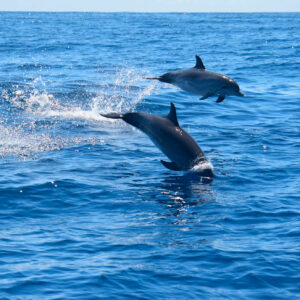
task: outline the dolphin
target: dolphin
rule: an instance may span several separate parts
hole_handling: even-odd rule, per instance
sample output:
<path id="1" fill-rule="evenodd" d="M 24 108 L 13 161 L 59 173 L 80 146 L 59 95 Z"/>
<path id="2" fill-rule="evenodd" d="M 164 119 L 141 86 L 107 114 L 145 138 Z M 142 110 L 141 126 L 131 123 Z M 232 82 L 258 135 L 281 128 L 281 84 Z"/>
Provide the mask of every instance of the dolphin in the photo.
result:
<path id="1" fill-rule="evenodd" d="M 224 75 L 209 71 L 207 71 L 200 57 L 196 54 L 196 64 L 194 67 L 186 69 L 168 72 L 158 77 L 147 77 L 144 79 L 155 79 L 160 81 L 166 83 L 172 84 L 186 91 L 202 96 L 199 100 L 203 100 L 213 96 L 218 96 L 216 103 L 222 102 L 226 96 L 244 96 L 236 82 L 230 78 Z"/>
<path id="2" fill-rule="evenodd" d="M 127 123 L 137 128 L 149 136 L 152 142 L 172 161 L 168 162 L 161 159 L 161 163 L 167 168 L 174 171 L 186 171 L 190 170 L 195 172 L 204 177 L 213 177 L 212 165 L 208 161 L 200 148 L 193 138 L 185 131 L 180 127 L 177 118 L 175 105 L 171 102 L 170 110 L 168 116 L 160 116 L 152 114 L 133 112 L 122 114 L 117 113 L 101 114 L 103 117 L 115 119 L 121 119 Z"/>

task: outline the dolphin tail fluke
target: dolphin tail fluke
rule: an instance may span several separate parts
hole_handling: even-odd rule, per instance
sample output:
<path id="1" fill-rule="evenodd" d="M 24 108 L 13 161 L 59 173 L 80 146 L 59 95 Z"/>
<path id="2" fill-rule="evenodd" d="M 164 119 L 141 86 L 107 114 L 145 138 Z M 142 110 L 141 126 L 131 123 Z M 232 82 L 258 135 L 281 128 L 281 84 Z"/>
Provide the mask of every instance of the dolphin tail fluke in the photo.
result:
<path id="1" fill-rule="evenodd" d="M 123 114 L 114 113 L 110 113 L 108 114 L 99 114 L 102 116 L 106 118 L 117 119 L 121 119 L 123 118 Z"/>
<path id="2" fill-rule="evenodd" d="M 168 169 L 175 171 L 180 171 L 181 169 L 177 166 L 175 162 L 167 162 L 163 160 L 161 160 L 161 163 Z"/>

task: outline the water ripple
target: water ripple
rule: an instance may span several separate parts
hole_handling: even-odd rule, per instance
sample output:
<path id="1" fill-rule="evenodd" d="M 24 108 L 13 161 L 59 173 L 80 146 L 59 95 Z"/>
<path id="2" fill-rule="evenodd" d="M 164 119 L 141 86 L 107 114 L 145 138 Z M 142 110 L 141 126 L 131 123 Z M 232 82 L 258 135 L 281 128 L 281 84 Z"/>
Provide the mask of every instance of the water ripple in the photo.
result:
<path id="1" fill-rule="evenodd" d="M 190 14 L 12 13 L 0 12 L 0 25 L 5 29 L 1 34 L 0 101 L 0 221 L 1 227 L 0 250 L 0 269 L 1 299 L 91 299 L 96 298 L 141 299 L 294 299 L 300 296 L 299 285 L 299 150 L 300 142 L 298 64 L 299 41 L 298 36 L 299 14 Z M 172 172 L 163 168 L 159 160 L 165 158 L 146 136 L 123 122 L 102 118 L 99 113 L 138 111 L 166 115 L 171 101 L 175 103 L 180 125 L 191 134 L 212 162 L 216 175 L 213 181 L 206 181 L 193 174 Z M 151 76 L 158 76 L 168 71 L 193 66 L 195 53 L 201 56 L 207 69 L 226 74 L 236 80 L 245 94 L 243 98 L 227 97 L 223 103 L 216 104 L 213 97 L 201 102 L 196 96 L 169 85 L 142 79 Z"/>

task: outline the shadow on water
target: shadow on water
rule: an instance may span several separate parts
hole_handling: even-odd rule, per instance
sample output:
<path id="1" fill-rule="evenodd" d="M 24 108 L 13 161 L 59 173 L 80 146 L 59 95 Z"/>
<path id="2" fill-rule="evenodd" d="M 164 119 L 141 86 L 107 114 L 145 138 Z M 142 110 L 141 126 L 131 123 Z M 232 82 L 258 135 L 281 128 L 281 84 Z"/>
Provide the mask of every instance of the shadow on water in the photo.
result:
<path id="1" fill-rule="evenodd" d="M 161 193 L 157 200 L 161 203 L 165 205 L 173 211 L 174 209 L 174 215 L 179 215 L 189 207 L 194 206 L 202 205 L 208 202 L 213 201 L 216 199 L 215 191 L 213 190 L 211 185 L 212 181 L 211 179 L 201 177 L 194 173 L 187 173 L 185 174 L 165 177 L 160 184 L 159 189 Z"/>

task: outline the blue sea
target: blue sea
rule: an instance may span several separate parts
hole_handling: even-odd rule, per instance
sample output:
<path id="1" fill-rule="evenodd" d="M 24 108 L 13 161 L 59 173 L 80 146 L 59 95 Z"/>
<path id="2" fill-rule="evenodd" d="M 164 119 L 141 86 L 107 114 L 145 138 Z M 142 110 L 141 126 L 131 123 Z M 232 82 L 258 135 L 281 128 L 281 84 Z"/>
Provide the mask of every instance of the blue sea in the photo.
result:
<path id="1" fill-rule="evenodd" d="M 1 12 L 0 18 L 0 299 L 300 299 L 300 46 L 300 13 L 199 14 L 177 13 L 168 14 L 118 13 L 15 13 Z M 164 115 L 168 113 L 171 100 L 176 106 L 179 123 L 198 143 L 214 167 L 215 179 L 211 182 L 204 182 L 197 175 L 186 172 L 174 172 L 164 168 L 159 159 L 167 159 L 143 133 L 121 121 L 102 118 L 99 113 L 136 111 Z M 199 97 L 167 84 L 143 79 L 173 70 L 195 66 L 195 53 L 201 57 L 207 69 L 229 76 L 238 82 L 244 97 L 228 97 L 220 104 L 213 97 L 199 102 Z"/>

